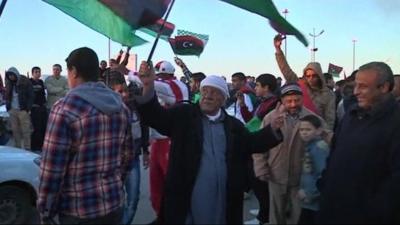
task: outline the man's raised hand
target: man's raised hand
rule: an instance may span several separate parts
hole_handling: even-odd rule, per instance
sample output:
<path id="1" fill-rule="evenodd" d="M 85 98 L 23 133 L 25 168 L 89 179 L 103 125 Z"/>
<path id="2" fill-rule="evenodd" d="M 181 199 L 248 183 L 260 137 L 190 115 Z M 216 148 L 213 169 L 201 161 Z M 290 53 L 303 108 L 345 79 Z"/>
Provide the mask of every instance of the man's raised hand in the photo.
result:
<path id="1" fill-rule="evenodd" d="M 274 38 L 274 44 L 275 48 L 280 50 L 282 42 L 282 41 L 287 37 L 281 34 L 277 34 Z"/>
<path id="2" fill-rule="evenodd" d="M 284 126 L 285 112 L 285 107 L 280 103 L 282 102 L 278 102 L 276 107 L 272 114 L 271 127 L 275 130 L 277 130 Z"/>
<path id="3" fill-rule="evenodd" d="M 154 86 L 154 82 L 156 78 L 155 72 L 151 62 L 150 63 L 150 64 L 145 61 L 142 61 L 139 71 L 139 77 L 143 85 L 143 91 L 145 94 L 145 90 L 149 88 Z"/>

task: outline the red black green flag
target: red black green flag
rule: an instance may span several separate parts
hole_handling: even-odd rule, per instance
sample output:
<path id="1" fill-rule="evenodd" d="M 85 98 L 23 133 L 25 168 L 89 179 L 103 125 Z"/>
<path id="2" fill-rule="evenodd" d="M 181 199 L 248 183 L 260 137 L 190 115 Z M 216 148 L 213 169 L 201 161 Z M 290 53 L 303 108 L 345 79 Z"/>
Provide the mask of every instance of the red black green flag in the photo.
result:
<path id="1" fill-rule="evenodd" d="M 42 0 L 52 5 L 82 23 L 94 30 L 125 46 L 135 46 L 146 43 L 147 41 L 135 35 L 136 30 L 142 27 L 148 26 L 157 22 L 165 13 L 171 0 Z"/>
<path id="2" fill-rule="evenodd" d="M 329 73 L 336 77 L 339 77 L 339 75 L 343 69 L 344 68 L 330 63 L 329 64 L 328 69 L 328 73 Z"/>
<path id="3" fill-rule="evenodd" d="M 175 36 L 175 38 L 170 38 L 169 41 L 173 50 L 176 55 L 195 55 L 199 56 L 203 51 L 204 50 L 205 44 L 202 40 L 194 36 L 188 35 L 183 35 L 181 36 Z"/>

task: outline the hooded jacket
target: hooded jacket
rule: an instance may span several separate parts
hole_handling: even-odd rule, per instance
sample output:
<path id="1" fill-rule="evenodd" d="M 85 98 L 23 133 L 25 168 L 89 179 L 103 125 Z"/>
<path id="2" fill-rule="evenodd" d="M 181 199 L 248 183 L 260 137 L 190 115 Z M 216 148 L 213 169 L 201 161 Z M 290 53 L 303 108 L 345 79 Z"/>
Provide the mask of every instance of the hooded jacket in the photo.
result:
<path id="1" fill-rule="evenodd" d="M 10 67 L 6 72 L 5 79 L 6 77 L 6 95 L 5 95 L 7 111 L 11 109 L 11 104 L 13 96 L 13 92 L 15 88 L 18 95 L 18 101 L 20 110 L 23 110 L 30 111 L 32 107 L 34 95 L 33 88 L 32 84 L 28 78 L 20 74 L 18 70 L 14 67 Z M 16 81 L 13 81 L 8 77 L 12 74 L 16 75 L 17 79 Z"/>
<path id="2" fill-rule="evenodd" d="M 322 71 L 320 63 L 315 62 L 311 62 L 304 68 L 303 73 L 303 77 L 307 70 L 311 69 L 318 74 L 321 82 L 320 88 L 316 89 L 315 88 L 311 88 L 303 78 L 299 78 L 296 74 L 290 67 L 287 62 L 283 52 L 276 52 L 276 59 L 281 72 L 285 78 L 287 82 L 304 82 L 308 93 L 317 110 L 319 115 L 326 121 L 329 130 L 333 130 L 335 122 L 336 115 L 335 114 L 336 107 L 335 106 L 335 96 L 333 92 L 327 87 Z"/>
<path id="3" fill-rule="evenodd" d="M 42 217 L 64 214 L 83 219 L 88 218 L 94 218 L 106 215 L 118 209 L 123 205 L 124 197 L 123 184 L 124 178 L 134 164 L 133 158 L 134 154 L 130 121 L 131 121 L 129 109 L 123 104 L 121 96 L 110 89 L 101 82 L 86 82 L 70 90 L 67 95 L 56 102 L 51 110 L 43 150 L 43 159 L 41 163 L 40 187 L 37 208 Z"/>

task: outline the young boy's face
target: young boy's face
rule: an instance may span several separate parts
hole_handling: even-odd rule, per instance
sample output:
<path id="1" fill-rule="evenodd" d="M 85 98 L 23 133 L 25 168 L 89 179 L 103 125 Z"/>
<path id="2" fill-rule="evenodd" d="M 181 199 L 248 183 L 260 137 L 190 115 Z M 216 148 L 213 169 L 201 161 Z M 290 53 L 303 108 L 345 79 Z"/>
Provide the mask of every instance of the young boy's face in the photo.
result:
<path id="1" fill-rule="evenodd" d="M 312 140 L 321 135 L 321 129 L 318 129 L 311 124 L 310 122 L 306 121 L 302 121 L 301 120 L 299 129 L 300 137 L 301 137 L 303 141 L 308 142 Z"/>
<path id="2" fill-rule="evenodd" d="M 256 82 L 255 90 L 256 94 L 256 96 L 261 97 L 263 97 L 269 93 L 269 87 L 268 85 L 262 86 L 260 82 Z"/>

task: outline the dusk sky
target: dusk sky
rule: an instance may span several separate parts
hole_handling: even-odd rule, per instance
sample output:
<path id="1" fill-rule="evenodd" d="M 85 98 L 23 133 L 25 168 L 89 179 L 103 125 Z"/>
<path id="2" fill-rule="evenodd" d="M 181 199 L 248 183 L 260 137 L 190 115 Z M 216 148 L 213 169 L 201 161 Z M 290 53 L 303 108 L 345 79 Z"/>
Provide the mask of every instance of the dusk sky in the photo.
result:
<path id="1" fill-rule="evenodd" d="M 317 34 L 324 29 L 323 34 L 316 39 L 316 61 L 320 62 L 325 72 L 330 62 L 343 67 L 348 76 L 353 70 L 353 39 L 357 40 L 355 44 L 356 67 L 371 61 L 383 61 L 389 64 L 395 73 L 400 73 L 400 43 L 399 39 L 400 29 L 400 1 L 396 0 L 275 0 L 274 3 L 280 12 L 288 8 L 287 20 L 306 36 L 310 44 L 308 48 L 303 45 L 293 36 L 288 37 L 288 60 L 294 71 L 300 74 L 304 67 L 311 59 L 312 38 L 309 34 L 315 29 Z M 240 71 L 248 75 L 257 76 L 262 73 L 271 73 L 277 76 L 281 75 L 275 61 L 273 39 L 276 33 L 269 25 L 267 19 L 235 7 L 217 0 L 176 0 L 168 21 L 174 23 L 177 29 L 181 29 L 209 35 L 209 41 L 201 57 L 191 56 L 181 57 L 193 72 L 201 71 L 207 74 L 225 75 L 229 80 L 232 73 Z M 42 74 L 51 74 L 51 68 L 54 63 L 60 63 L 64 68 L 62 74 L 66 74 L 65 59 L 72 50 L 84 46 L 90 47 L 96 51 L 100 59 L 108 59 L 108 38 L 85 26 L 56 8 L 39 0 L 9 0 L 0 19 L 0 75 L 11 66 L 15 66 L 22 74 L 26 74 L 34 66 L 42 67 Z M 173 61 L 174 55 L 168 42 L 160 40 L 152 61 L 164 60 Z M 154 38 L 145 34 L 138 34 L 150 42 L 132 49 L 138 56 L 138 61 L 146 60 L 152 46 Z M 111 42 L 112 57 L 122 48 L 120 44 Z M 176 75 L 181 76 L 180 69 Z"/>

